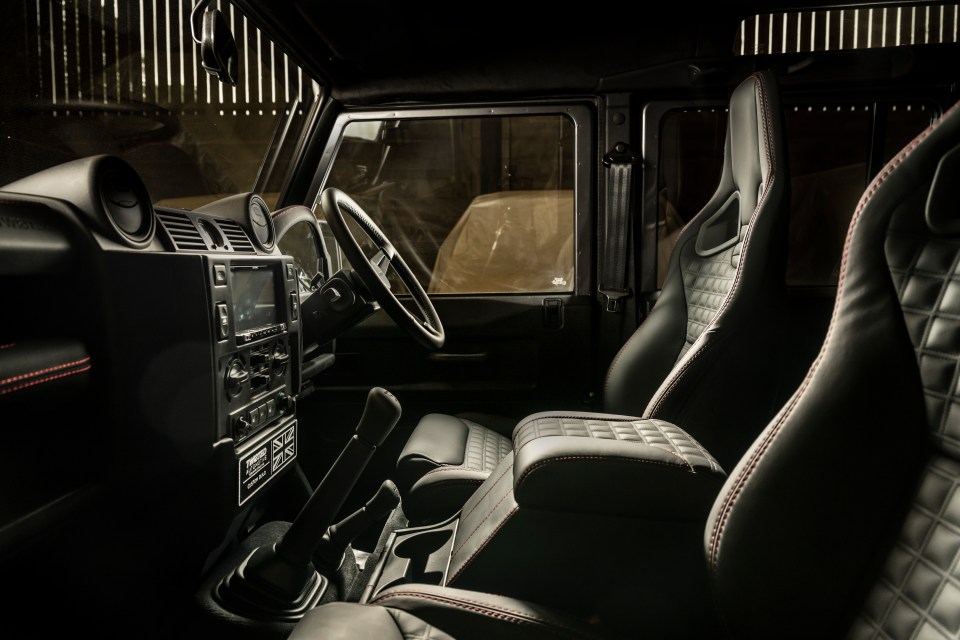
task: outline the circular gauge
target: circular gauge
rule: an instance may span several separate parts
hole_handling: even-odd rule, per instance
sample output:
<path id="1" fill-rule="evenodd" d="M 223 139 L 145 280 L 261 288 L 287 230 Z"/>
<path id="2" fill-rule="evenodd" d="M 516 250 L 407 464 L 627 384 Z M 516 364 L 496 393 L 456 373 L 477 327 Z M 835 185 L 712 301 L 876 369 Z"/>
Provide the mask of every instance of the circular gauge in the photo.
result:
<path id="1" fill-rule="evenodd" d="M 269 251 L 273 249 L 275 238 L 275 231 L 272 218 L 265 202 L 258 196 L 254 196 L 250 198 L 248 210 L 249 214 L 250 228 L 252 229 L 255 239 L 262 249 Z"/>
<path id="2" fill-rule="evenodd" d="M 122 241 L 132 246 L 139 247 L 145 246 L 153 236 L 155 224 L 151 203 L 144 184 L 138 174 L 127 164 L 119 159 L 107 158 L 101 166 L 99 173 L 100 196 L 106 219 Z"/>

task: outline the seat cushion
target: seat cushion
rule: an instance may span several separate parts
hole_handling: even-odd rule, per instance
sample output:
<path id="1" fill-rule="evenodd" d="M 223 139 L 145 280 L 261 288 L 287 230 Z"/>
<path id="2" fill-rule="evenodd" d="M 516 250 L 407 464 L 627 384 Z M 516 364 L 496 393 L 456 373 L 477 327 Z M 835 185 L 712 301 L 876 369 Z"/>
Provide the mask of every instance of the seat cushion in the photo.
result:
<path id="1" fill-rule="evenodd" d="M 398 461 L 395 482 L 403 497 L 403 511 L 412 522 L 436 521 L 454 514 L 497 465 L 512 449 L 511 438 L 478 421 L 481 420 L 501 428 L 514 422 L 506 418 L 476 414 L 457 416 L 442 414 L 428 414 L 421 419 L 405 446 Z"/>
<path id="2" fill-rule="evenodd" d="M 436 628 L 411 614 L 396 609 L 341 602 L 333 602 L 313 609 L 298 623 L 290 636 L 290 640 L 353 640 L 357 638 L 375 638 L 379 640 L 453 640 L 452 636 Z"/>

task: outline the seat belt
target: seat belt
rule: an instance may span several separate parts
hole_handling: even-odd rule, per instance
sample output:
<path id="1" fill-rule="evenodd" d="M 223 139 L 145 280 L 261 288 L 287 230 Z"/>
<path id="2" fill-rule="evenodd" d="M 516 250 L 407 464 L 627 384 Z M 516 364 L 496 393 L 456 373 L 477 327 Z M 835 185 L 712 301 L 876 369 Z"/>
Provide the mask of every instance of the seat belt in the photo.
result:
<path id="1" fill-rule="evenodd" d="M 606 191 L 603 235 L 603 254 L 600 265 L 598 296 L 603 308 L 600 319 L 598 348 L 597 389 L 602 389 L 608 368 L 622 344 L 624 327 L 630 315 L 626 310 L 632 293 L 628 285 L 630 230 L 634 165 L 638 159 L 625 142 L 617 142 L 603 158 L 603 164 L 608 169 Z"/>
<path id="2" fill-rule="evenodd" d="M 617 141 L 612 150 L 603 157 L 603 164 L 608 170 L 606 196 L 603 255 L 598 293 L 605 312 L 618 315 L 623 312 L 625 299 L 632 294 L 626 285 L 628 261 L 627 255 L 629 227 L 632 195 L 632 182 L 633 166 L 637 159 L 627 143 Z"/>

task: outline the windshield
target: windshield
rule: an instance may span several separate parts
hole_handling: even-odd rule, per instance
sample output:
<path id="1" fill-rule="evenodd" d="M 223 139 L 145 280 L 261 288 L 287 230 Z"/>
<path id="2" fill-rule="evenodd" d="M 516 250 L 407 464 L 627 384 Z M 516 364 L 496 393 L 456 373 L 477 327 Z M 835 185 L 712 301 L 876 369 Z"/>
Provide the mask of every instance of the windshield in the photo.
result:
<path id="1" fill-rule="evenodd" d="M 0 100 L 0 186 L 65 161 L 97 154 L 115 154 L 128 162 L 139 172 L 156 204 L 191 209 L 224 196 L 257 190 L 273 208 L 291 156 L 274 158 L 286 141 L 297 139 L 311 106 L 320 97 L 320 88 L 271 41 L 229 3 L 219 4 L 239 46 L 239 80 L 236 87 L 221 83 L 204 71 L 190 28 L 191 0 L 20 0 L 5 9 L 6 29 L 16 45 L 4 47 L 14 55 L 5 61 L 5 87 Z"/>

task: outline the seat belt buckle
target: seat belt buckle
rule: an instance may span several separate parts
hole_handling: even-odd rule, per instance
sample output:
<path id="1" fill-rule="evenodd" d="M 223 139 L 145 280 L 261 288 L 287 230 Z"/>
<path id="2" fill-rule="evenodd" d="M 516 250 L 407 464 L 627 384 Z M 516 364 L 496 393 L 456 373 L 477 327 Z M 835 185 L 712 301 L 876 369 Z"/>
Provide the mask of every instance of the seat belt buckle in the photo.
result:
<path id="1" fill-rule="evenodd" d="M 613 313 L 619 313 L 623 311 L 623 300 L 631 295 L 630 288 L 624 290 L 598 289 L 600 300 L 604 307 L 605 311 Z"/>

